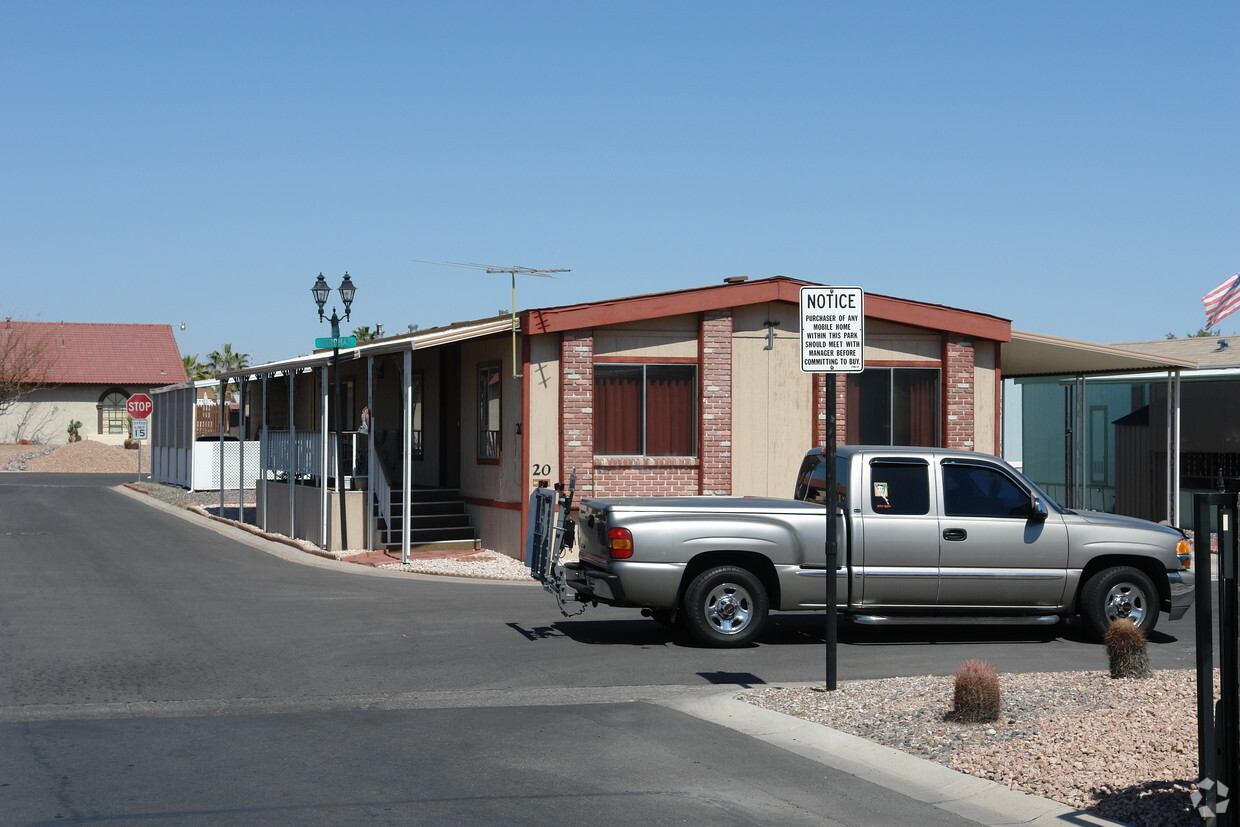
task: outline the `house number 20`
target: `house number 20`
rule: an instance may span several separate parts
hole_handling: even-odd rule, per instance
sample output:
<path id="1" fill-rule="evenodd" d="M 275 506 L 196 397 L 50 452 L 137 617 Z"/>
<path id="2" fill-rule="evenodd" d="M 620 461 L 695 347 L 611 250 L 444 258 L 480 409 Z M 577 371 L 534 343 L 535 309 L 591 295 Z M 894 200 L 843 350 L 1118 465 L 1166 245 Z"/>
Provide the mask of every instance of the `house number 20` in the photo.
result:
<path id="1" fill-rule="evenodd" d="M 534 476 L 549 476 L 551 472 L 551 468 L 550 464 L 536 464 L 533 465 L 532 474 Z"/>

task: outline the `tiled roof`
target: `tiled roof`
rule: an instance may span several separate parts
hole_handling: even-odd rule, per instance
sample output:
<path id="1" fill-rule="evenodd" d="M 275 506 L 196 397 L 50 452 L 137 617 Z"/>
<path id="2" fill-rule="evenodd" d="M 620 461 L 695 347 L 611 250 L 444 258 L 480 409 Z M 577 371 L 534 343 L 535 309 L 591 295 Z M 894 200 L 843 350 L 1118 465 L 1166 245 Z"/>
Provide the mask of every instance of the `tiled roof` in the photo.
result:
<path id="1" fill-rule="evenodd" d="M 42 351 L 37 361 L 46 365 L 47 374 L 44 381 L 54 384 L 92 384 L 157 386 L 184 381 L 188 379 L 170 324 L 69 323 L 65 322 L 25 322 L 6 319 L 0 331 L 0 357 L 16 349 L 35 348 Z"/>

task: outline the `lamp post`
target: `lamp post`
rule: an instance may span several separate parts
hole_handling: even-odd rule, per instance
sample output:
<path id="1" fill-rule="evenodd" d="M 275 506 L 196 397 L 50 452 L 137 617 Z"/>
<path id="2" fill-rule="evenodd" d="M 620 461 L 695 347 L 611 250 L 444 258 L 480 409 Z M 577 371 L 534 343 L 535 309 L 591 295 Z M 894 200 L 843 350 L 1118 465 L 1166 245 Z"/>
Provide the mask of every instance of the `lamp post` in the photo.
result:
<path id="1" fill-rule="evenodd" d="M 333 396 L 332 428 L 336 435 L 336 480 L 338 495 L 342 550 L 348 549 L 345 487 L 344 483 L 345 453 L 340 414 L 341 409 L 339 371 L 340 319 L 334 306 L 330 319 L 333 343 L 333 361 L 332 374 Z M 311 290 L 318 309 L 320 324 L 325 320 L 324 307 L 331 293 L 331 289 L 326 282 L 321 272 Z M 345 321 L 350 320 L 351 306 L 357 291 L 347 271 L 338 290 L 345 309 Z"/>

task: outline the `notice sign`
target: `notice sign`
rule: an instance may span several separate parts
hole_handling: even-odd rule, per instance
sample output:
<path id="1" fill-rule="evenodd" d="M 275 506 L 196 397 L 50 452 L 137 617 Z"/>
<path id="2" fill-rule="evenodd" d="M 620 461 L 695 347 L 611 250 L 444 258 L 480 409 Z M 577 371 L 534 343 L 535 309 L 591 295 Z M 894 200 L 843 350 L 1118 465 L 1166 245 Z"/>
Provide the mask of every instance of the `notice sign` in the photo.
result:
<path id="1" fill-rule="evenodd" d="M 144 440 L 148 439 L 149 430 L 148 427 L 149 420 L 145 419 L 134 419 L 132 422 L 132 428 L 131 437 L 136 440 Z"/>
<path id="2" fill-rule="evenodd" d="M 864 371 L 864 329 L 863 290 L 858 287 L 803 286 L 800 290 L 801 370 L 808 373 L 859 373 Z"/>

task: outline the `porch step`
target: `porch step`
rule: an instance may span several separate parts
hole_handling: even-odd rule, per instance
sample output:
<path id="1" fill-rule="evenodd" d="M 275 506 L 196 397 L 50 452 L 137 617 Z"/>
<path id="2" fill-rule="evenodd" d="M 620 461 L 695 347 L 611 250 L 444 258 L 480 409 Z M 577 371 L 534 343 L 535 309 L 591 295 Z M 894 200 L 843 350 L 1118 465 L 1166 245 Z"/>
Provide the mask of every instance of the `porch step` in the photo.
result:
<path id="1" fill-rule="evenodd" d="M 429 544 L 439 548 L 446 542 L 462 549 L 477 548 L 480 542 L 458 490 L 419 488 L 411 490 L 409 522 L 411 546 L 423 547 Z M 390 521 L 378 518 L 380 542 L 388 548 L 399 548 L 402 542 L 401 533 L 404 526 L 403 508 L 401 492 L 394 489 L 391 493 Z M 374 513 L 378 516 L 377 502 Z"/>

